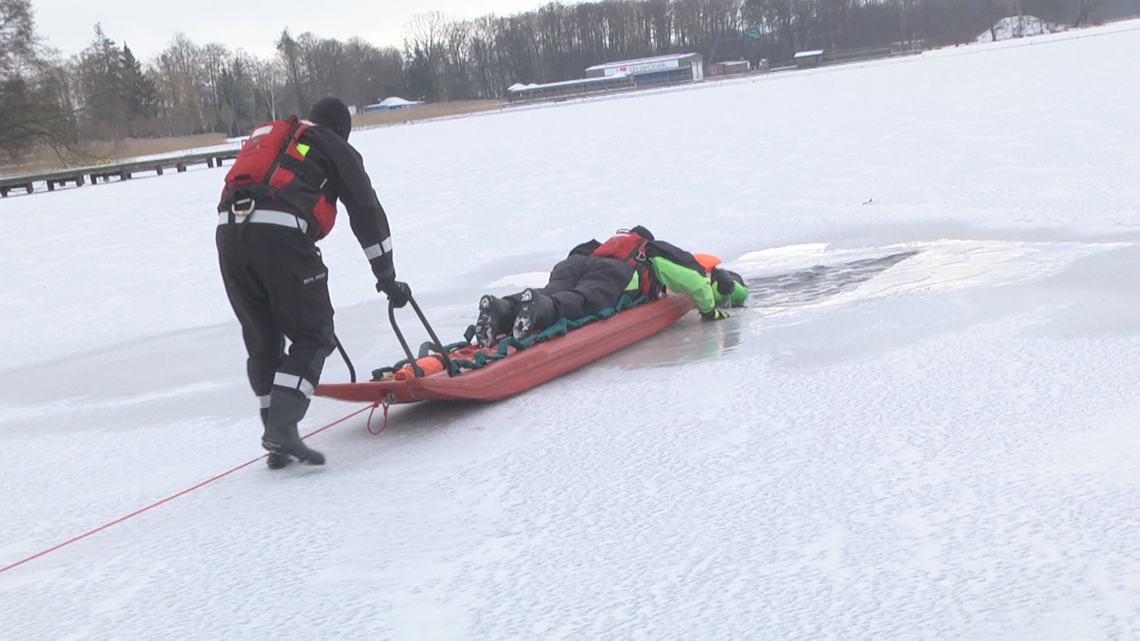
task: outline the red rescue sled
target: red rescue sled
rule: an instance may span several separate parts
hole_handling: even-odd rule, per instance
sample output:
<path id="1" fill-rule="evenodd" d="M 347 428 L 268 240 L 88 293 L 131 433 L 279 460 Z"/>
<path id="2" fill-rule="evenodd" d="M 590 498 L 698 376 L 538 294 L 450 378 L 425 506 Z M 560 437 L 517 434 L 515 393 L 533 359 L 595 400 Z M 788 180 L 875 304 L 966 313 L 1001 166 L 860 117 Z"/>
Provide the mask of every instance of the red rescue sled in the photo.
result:
<path id="1" fill-rule="evenodd" d="M 315 395 L 347 401 L 393 404 L 429 400 L 464 400 L 495 401 L 517 394 L 646 338 L 664 329 L 685 315 L 694 305 L 688 295 L 671 294 L 662 299 L 637 306 L 520 350 L 509 348 L 505 358 L 488 362 L 485 366 L 450 376 L 445 371 L 397 380 L 320 384 L 315 391 Z M 452 359 L 469 359 L 481 349 L 473 345 L 454 350 L 448 355 Z"/>

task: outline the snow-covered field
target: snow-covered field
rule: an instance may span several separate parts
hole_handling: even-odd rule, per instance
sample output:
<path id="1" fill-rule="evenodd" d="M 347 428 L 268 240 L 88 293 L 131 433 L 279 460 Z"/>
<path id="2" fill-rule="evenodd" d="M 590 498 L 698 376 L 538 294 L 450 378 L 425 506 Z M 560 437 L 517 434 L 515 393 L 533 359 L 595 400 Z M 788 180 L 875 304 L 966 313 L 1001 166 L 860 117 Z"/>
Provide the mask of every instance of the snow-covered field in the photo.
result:
<path id="1" fill-rule="evenodd" d="M 688 316 L 665 333 L 511 400 L 492 404 L 431 404 L 394 408 L 386 432 L 371 437 L 361 414 L 311 438 L 329 465 L 270 472 L 259 462 L 82 540 L 0 573 L 0 638 L 925 638 L 1140 639 L 1140 111 L 1140 23 L 932 52 L 916 57 L 354 133 L 393 223 L 397 267 L 442 336 L 454 341 L 471 321 L 479 294 L 529 283 L 577 242 L 638 223 L 687 249 L 719 253 L 754 285 L 749 308 L 716 325 Z M 215 268 L 213 209 L 224 171 L 205 169 L 0 201 L 4 357 L 0 378 L 0 568 L 260 456 L 256 405 L 244 379 L 244 353 Z M 324 245 L 341 339 L 361 371 L 401 356 L 361 251 L 344 220 Z M 309 412 L 307 432 L 360 407 L 319 399 Z M 347 380 L 346 367 L 333 355 L 324 380 Z"/>

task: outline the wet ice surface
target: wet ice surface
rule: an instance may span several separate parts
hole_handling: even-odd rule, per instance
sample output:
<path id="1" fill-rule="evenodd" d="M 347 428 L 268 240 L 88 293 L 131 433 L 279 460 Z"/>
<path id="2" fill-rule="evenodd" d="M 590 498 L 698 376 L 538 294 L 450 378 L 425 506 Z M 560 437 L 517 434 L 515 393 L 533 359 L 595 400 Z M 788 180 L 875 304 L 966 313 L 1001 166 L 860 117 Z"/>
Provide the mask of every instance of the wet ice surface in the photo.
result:
<path id="1" fill-rule="evenodd" d="M 629 348 L 621 354 L 603 362 L 630 368 L 682 365 L 700 359 L 718 357 L 738 346 L 747 335 L 741 323 L 750 309 L 785 311 L 824 301 L 845 291 L 849 291 L 899 262 L 918 254 L 918 249 L 872 258 L 868 258 L 827 265 L 817 265 L 772 276 L 757 276 L 744 279 L 750 293 L 744 308 L 728 310 L 733 317 L 714 323 L 699 323 L 696 319 L 688 318 L 680 324 L 682 329 L 673 329 Z M 705 326 L 693 327 L 694 323 Z"/>
<path id="2" fill-rule="evenodd" d="M 577 243 L 638 222 L 687 249 L 715 252 L 753 285 L 749 306 L 717 324 L 689 315 L 661 334 L 513 399 L 493 404 L 425 404 L 394 409 L 381 437 L 367 435 L 363 414 L 312 438 L 330 464 L 271 473 L 255 465 L 0 576 L 0 637 L 378 638 L 1135 638 L 1140 635 L 1139 491 L 1140 236 L 1136 225 L 1140 84 L 1140 40 L 1118 26 L 1010 46 L 966 47 L 888 63 L 850 66 L 624 98 L 354 133 L 392 218 L 397 265 L 442 338 L 453 339 L 473 320 L 478 295 L 530 285 Z M 0 377 L 0 565 L 18 560 L 201 481 L 258 455 L 256 406 L 244 381 L 241 341 L 216 273 L 211 212 L 221 173 L 200 171 L 3 200 L 4 323 L 6 359 Z M 401 358 L 360 252 L 343 219 L 324 244 L 340 335 L 360 371 Z M 305 424 L 315 429 L 358 407 L 317 399 Z M 346 369 L 333 357 L 325 380 L 347 380 Z"/>
<path id="3" fill-rule="evenodd" d="M 862 259 L 835 265 L 815 265 L 810 268 L 782 275 L 753 278 L 746 280 L 750 295 L 747 306 L 761 308 L 784 307 L 810 303 L 828 298 L 841 292 L 853 289 L 859 284 L 870 279 L 894 265 L 917 254 L 919 249 L 875 258 Z"/>

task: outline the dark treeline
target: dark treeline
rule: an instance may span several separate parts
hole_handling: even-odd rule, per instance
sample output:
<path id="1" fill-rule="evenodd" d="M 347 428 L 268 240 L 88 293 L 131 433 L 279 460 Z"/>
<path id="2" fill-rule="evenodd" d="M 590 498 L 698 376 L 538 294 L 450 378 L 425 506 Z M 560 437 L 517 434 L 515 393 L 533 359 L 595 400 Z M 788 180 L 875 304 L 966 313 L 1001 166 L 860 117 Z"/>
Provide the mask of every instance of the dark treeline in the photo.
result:
<path id="1" fill-rule="evenodd" d="M 139 61 L 126 43 L 118 44 L 96 24 L 92 43 L 67 61 L 45 47 L 36 33 L 31 0 L 0 0 L 0 145 L 14 161 L 45 144 L 59 151 L 75 149 L 87 142 L 214 132 L 236 135 L 248 132 L 255 124 L 291 113 L 305 113 L 318 98 L 333 94 L 358 108 L 392 95 L 429 101 L 499 98 L 512 83 L 551 82 L 582 77 L 586 67 L 609 61 L 680 52 L 716 53 L 716 60 L 735 59 L 786 61 L 803 49 L 838 51 L 908 42 L 933 47 L 970 42 L 1002 17 L 1031 14 L 1050 22 L 1074 25 L 1097 20 L 1099 12 L 1121 0 L 607 0 L 574 4 L 549 3 L 535 10 L 506 17 L 490 15 L 469 21 L 452 20 L 439 13 L 421 14 L 406 25 L 403 48 L 379 47 L 357 38 L 343 42 L 306 32 L 295 36 L 285 29 L 275 43 L 276 56 L 259 57 L 218 44 L 197 45 L 179 33 L 153 60 Z"/>

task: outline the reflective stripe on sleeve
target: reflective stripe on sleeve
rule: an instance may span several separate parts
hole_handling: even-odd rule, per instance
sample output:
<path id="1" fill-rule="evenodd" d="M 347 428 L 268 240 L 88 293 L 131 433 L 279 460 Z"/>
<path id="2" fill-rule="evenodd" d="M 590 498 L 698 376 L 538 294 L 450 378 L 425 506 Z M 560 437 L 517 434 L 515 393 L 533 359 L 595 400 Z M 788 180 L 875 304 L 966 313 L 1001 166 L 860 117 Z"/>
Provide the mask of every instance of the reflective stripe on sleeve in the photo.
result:
<path id="1" fill-rule="evenodd" d="M 314 385 L 307 380 L 301 377 L 281 372 L 275 374 L 274 385 L 299 391 L 308 399 L 312 396 L 314 389 Z"/>
<path id="2" fill-rule="evenodd" d="M 266 395 L 262 396 L 257 396 L 259 403 L 260 409 L 268 409 L 271 405 L 271 395 Z"/>
<path id="3" fill-rule="evenodd" d="M 380 243 L 367 247 L 364 250 L 366 256 L 370 261 L 392 251 L 392 246 L 391 237 L 385 239 Z"/>

